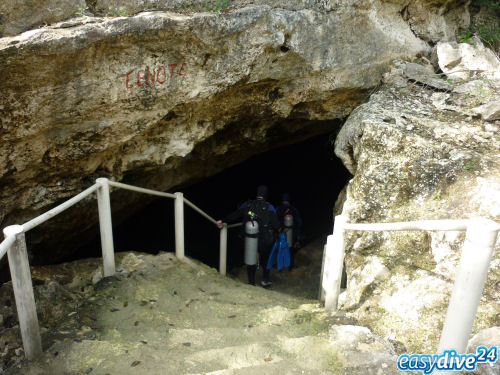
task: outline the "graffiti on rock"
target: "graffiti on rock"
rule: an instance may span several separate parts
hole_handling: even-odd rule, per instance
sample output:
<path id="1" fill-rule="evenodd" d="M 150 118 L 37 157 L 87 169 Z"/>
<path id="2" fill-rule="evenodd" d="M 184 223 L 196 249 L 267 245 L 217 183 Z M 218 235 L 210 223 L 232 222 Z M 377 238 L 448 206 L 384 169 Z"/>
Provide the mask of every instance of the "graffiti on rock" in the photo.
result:
<path id="1" fill-rule="evenodd" d="M 135 69 L 125 74 L 125 86 L 127 90 L 137 87 L 153 87 L 157 85 L 162 85 L 178 76 L 183 76 L 188 63 L 184 62 L 181 64 L 174 64 L 158 65 L 153 68 L 147 67 L 144 69 Z"/>

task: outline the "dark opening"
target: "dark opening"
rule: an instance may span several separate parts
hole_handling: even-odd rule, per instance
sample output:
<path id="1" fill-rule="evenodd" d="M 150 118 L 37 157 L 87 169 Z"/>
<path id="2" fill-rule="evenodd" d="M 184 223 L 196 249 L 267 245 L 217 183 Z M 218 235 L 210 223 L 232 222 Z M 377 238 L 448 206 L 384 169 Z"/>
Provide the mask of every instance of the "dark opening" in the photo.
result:
<path id="1" fill-rule="evenodd" d="M 333 207 L 339 193 L 346 184 L 350 175 L 341 162 L 332 152 L 331 135 L 322 135 L 294 145 L 284 147 L 261 154 L 187 188 L 183 189 L 184 196 L 203 210 L 216 219 L 222 218 L 247 200 L 255 197 L 256 187 L 261 184 L 268 185 L 270 192 L 269 201 L 276 206 L 280 204 L 282 194 L 286 192 L 290 193 L 292 204 L 299 209 L 304 222 L 303 232 L 306 242 L 332 231 Z M 114 239 L 115 251 L 137 251 L 151 253 L 162 251 L 175 251 L 173 200 L 160 198 L 155 200 L 114 228 Z M 218 268 L 219 256 L 219 230 L 210 222 L 189 207 L 185 205 L 185 251 L 186 255 L 197 259 L 212 267 Z M 229 229 L 228 244 L 228 269 L 243 264 L 243 243 L 239 228 Z M 98 236 L 88 245 L 81 249 L 76 257 L 100 256 L 100 240 Z"/>

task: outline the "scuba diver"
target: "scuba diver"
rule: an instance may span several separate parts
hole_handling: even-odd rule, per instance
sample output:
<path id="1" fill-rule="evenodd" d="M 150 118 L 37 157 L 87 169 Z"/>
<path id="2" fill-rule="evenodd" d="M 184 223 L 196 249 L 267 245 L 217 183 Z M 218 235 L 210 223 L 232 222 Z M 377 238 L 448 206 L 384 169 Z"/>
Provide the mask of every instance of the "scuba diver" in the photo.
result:
<path id="1" fill-rule="evenodd" d="M 260 255 L 260 262 L 263 266 L 263 279 L 260 285 L 267 287 L 271 285 L 270 277 L 270 271 L 266 267 L 268 260 L 270 254 L 277 236 L 280 226 L 275 208 L 270 203 L 266 201 L 268 194 L 268 189 L 266 185 L 262 185 L 257 188 L 256 199 L 245 202 L 235 211 L 226 216 L 223 220 L 217 220 L 217 227 L 223 228 L 223 222 L 228 223 L 242 222 L 244 227 L 245 245 L 245 253 L 244 257 L 248 275 L 248 283 L 255 286 L 255 276 Z"/>
<path id="2" fill-rule="evenodd" d="M 288 243 L 290 250 L 290 264 L 289 271 L 295 266 L 295 253 L 300 249 L 301 231 L 303 223 L 300 213 L 297 208 L 290 203 L 290 197 L 288 193 L 284 193 L 282 199 L 282 204 L 278 207 L 277 212 L 278 218 L 280 223 L 283 228 L 283 232 L 287 235 Z"/>

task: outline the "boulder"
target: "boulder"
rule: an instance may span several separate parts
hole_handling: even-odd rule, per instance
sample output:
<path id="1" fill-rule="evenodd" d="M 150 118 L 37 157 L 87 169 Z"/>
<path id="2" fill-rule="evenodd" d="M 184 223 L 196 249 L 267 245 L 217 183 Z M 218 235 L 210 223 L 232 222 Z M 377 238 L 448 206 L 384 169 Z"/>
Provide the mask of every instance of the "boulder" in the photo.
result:
<path id="1" fill-rule="evenodd" d="M 482 76 L 496 80 L 500 80 L 500 61 L 493 51 L 485 47 L 479 40 L 475 39 L 473 44 L 465 43 L 452 43 L 446 42 L 438 43 L 437 48 L 437 52 L 439 67 L 449 78 L 457 80 L 470 80 L 476 77 Z"/>

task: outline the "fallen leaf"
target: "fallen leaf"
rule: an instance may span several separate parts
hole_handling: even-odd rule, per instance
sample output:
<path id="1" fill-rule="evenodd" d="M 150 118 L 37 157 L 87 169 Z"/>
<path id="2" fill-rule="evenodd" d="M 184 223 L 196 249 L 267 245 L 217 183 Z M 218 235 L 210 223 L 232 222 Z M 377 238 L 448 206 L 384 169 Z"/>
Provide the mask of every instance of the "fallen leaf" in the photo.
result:
<path id="1" fill-rule="evenodd" d="M 272 358 L 271 357 L 266 357 L 268 358 L 264 358 L 265 363 L 266 362 L 268 362 L 272 361 Z"/>
<path id="2" fill-rule="evenodd" d="M 131 367 L 135 367 L 141 363 L 141 361 L 134 361 L 133 363 L 132 361 Z"/>
<path id="3" fill-rule="evenodd" d="M 123 305 L 125 307 L 129 306 L 128 305 L 128 301 L 125 301 Z"/>

